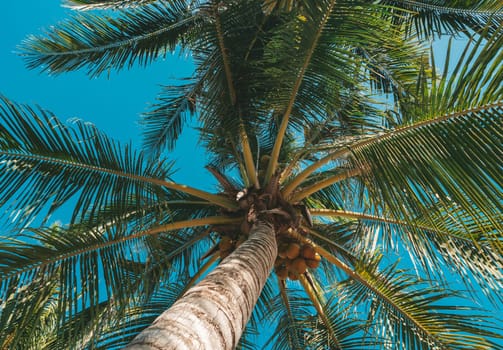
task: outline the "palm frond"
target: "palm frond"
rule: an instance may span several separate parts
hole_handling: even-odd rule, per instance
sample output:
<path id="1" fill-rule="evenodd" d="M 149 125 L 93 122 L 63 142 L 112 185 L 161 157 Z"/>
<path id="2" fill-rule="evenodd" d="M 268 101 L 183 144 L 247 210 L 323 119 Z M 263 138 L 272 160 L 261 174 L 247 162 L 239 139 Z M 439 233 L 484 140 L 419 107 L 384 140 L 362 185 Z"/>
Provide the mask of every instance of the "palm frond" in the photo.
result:
<path id="1" fill-rule="evenodd" d="M 141 211 L 141 204 L 150 205 L 162 194 L 158 182 L 168 178 L 171 165 L 167 163 L 146 160 L 143 154 L 132 151 L 130 146 L 122 146 L 101 133 L 91 124 L 78 121 L 71 127 L 65 125 L 49 112 L 17 104 L 2 97 L 0 107 L 0 132 L 2 139 L 0 153 L 1 181 L 0 192 L 2 196 L 0 204 L 7 207 L 7 211 L 18 215 L 17 221 L 22 224 L 32 219 L 48 205 L 48 216 L 71 198 L 77 198 L 71 220 L 94 213 L 107 205 L 113 205 L 117 208 L 129 206 L 130 198 L 134 199 Z"/>
<path id="2" fill-rule="evenodd" d="M 288 287 L 281 287 L 282 292 L 272 299 L 270 312 L 267 316 L 268 323 L 276 327 L 265 344 L 265 348 L 278 349 L 304 349 L 307 345 L 303 335 L 306 330 L 304 326 L 305 315 L 311 314 L 312 310 L 309 304 L 309 300 L 302 296 L 301 291 Z M 285 304 L 286 297 L 289 302 Z"/>
<path id="3" fill-rule="evenodd" d="M 408 33 L 417 35 L 423 39 L 439 37 L 443 35 L 458 35 L 461 33 L 478 32 L 482 34 L 482 29 L 488 27 L 490 35 L 500 27 L 503 16 L 503 12 L 501 8 L 501 3 L 497 0 L 482 0 L 466 2 L 454 0 L 450 1 L 436 0 L 423 0 L 419 1 L 409 0 L 402 1 L 386 0 L 382 0 L 381 4 L 387 4 L 396 8 L 402 9 L 396 19 L 405 25 Z"/>
<path id="4" fill-rule="evenodd" d="M 289 95 L 285 101 L 286 103 L 282 108 L 277 110 L 281 114 L 280 123 L 277 136 L 274 145 L 264 179 L 265 183 L 268 183 L 272 176 L 276 171 L 280 151 L 287 129 L 290 116 L 299 90 L 316 48 L 321 36 L 335 5 L 335 1 L 323 3 L 323 7 L 313 7 L 317 9 L 308 15 L 311 19 L 304 25 L 299 22 L 297 24 L 298 27 L 303 27 L 305 36 L 309 36 L 309 40 L 304 40 L 304 49 L 301 55 L 302 58 L 299 62 L 298 71 L 294 76 Z M 296 38 L 298 42 L 300 38 Z"/>
<path id="5" fill-rule="evenodd" d="M 448 285 L 448 281 L 456 275 L 474 295 L 481 292 L 496 306 L 503 300 L 503 261 L 497 252 L 491 247 L 491 243 L 486 242 L 476 227 L 470 227 L 467 222 L 463 228 L 443 216 L 435 218 L 435 226 L 423 220 L 410 218 L 407 222 L 379 216 L 332 210 L 314 210 L 310 212 L 314 216 L 321 215 L 325 216 L 338 217 L 349 225 L 354 224 L 351 239 L 345 244 L 346 248 L 353 252 L 363 251 L 372 252 L 379 250 L 392 255 L 405 250 L 410 253 L 410 263 L 415 265 L 415 271 L 418 277 L 426 276 L 442 285 Z M 490 223 L 484 231 L 489 232 L 495 230 L 489 228 Z M 316 238 L 324 238 L 326 235 L 316 235 Z"/>
<path id="6" fill-rule="evenodd" d="M 71 199 L 75 199 L 71 222 L 81 218 L 91 219 L 107 207 L 129 211 L 133 205 L 137 205 L 137 211 L 141 211 L 143 206 L 152 206 L 155 201 L 163 202 L 168 188 L 231 207 L 236 207 L 235 201 L 183 185 L 177 184 L 167 180 L 170 176 L 171 164 L 162 160 L 149 159 L 142 153 L 133 152 L 129 145 L 125 147 L 107 137 L 90 124 L 78 121 L 71 127 L 65 125 L 47 111 L 16 104 L 2 97 L 0 107 L 0 134 L 2 138 L 0 145 L 0 179 L 2 180 L 0 205 L 5 206 L 12 215 L 11 219 L 23 225 L 47 208 L 45 218 Z M 179 194 L 172 197 L 180 199 Z"/>
<path id="7" fill-rule="evenodd" d="M 28 67 L 34 69 L 41 69 L 53 74 L 85 68 L 90 76 L 95 76 L 111 69 L 121 69 L 125 67 L 131 67 L 136 63 L 144 66 L 161 56 L 175 49 L 179 45 L 183 45 L 188 32 L 201 20 L 200 16 L 191 12 L 186 6 L 184 2 L 169 4 L 162 2 L 156 2 L 139 10 L 121 11 L 121 15 L 112 17 L 88 13 L 76 16 L 72 19 L 62 23 L 39 36 L 31 36 L 26 39 L 20 48 Z"/>
<path id="8" fill-rule="evenodd" d="M 56 324 L 67 324 L 57 329 L 60 334 L 56 337 L 60 347 L 68 347 L 72 341 L 81 342 L 94 341 L 106 323 L 121 317 L 125 311 L 148 300 L 167 281 L 174 276 L 180 280 L 194 266 L 201 265 L 198 258 L 208 246 L 207 238 L 208 231 L 186 229 L 171 231 L 182 228 L 171 225 L 164 225 L 143 233 L 131 232 L 125 228 L 93 229 L 75 226 L 68 229 L 57 228 L 32 230 L 31 234 L 7 241 L 1 245 L 0 260 L 0 299 L 17 301 L 14 309 L 4 309 L 17 314 L 28 313 L 19 321 L 7 319 L 9 327 L 18 327 L 21 321 L 33 318 L 36 322 L 40 318 L 33 300 L 21 296 L 19 291 L 26 290 L 43 292 L 50 288 L 52 301 L 56 303 L 58 317 Z M 55 280 L 56 291 L 46 281 Z M 206 218 L 189 220 L 191 222 L 206 221 Z M 89 340 L 85 336 L 88 332 L 95 333 Z M 102 322 L 98 322 L 97 315 L 102 314 Z M 182 227 L 191 227 L 188 220 Z M 8 318 L 8 313 L 1 313 L 1 317 Z M 102 279 L 106 282 L 106 287 L 99 283 Z M 66 326 L 69 333 L 64 333 Z"/>
<path id="9" fill-rule="evenodd" d="M 135 305 L 129 308 L 121 318 L 117 318 L 110 322 L 107 327 L 102 330 L 101 334 L 89 348 L 98 349 L 119 349 L 124 347 L 139 333 L 153 322 L 161 313 L 172 305 L 177 299 L 183 286 L 184 279 L 181 275 L 179 281 L 172 280 L 157 291 L 149 300 L 144 303 Z"/>
<path id="10" fill-rule="evenodd" d="M 157 98 L 157 102 L 151 108 L 151 110 L 143 114 L 141 122 L 144 127 L 144 148 L 151 153 L 159 155 L 165 147 L 169 150 L 173 149 L 178 138 L 182 131 L 185 121 L 187 115 L 192 116 L 196 113 L 196 98 L 201 89 L 200 82 L 182 85 L 170 86 L 165 86 L 160 94 Z"/>
<path id="11" fill-rule="evenodd" d="M 76 10 L 83 10 L 106 9 L 110 9 L 133 8 L 143 6 L 150 4 L 150 3 L 159 2 L 159 0 L 64 0 L 63 6 Z M 173 0 L 168 2 L 174 2 Z"/>
<path id="12" fill-rule="evenodd" d="M 364 327 L 364 322 L 359 318 L 359 314 L 345 302 L 340 300 L 337 295 L 333 295 L 328 299 L 320 303 L 320 307 L 323 311 L 325 322 L 319 322 L 319 316 L 313 316 L 309 317 L 306 323 L 313 330 L 307 335 L 309 347 L 316 349 L 329 347 L 333 349 L 374 349 L 380 342 L 363 333 Z M 330 333 L 335 333 L 340 345 L 335 346 L 328 341 Z M 316 293 L 321 295 L 321 290 Z"/>
<path id="13" fill-rule="evenodd" d="M 365 307 L 368 317 L 368 332 L 382 338 L 385 344 L 403 344 L 404 348 L 411 349 L 500 349 L 503 347 L 492 340 L 499 338 L 500 328 L 492 324 L 481 314 L 476 314 L 477 310 L 459 301 L 454 305 L 446 300 L 456 300 L 456 293 L 437 287 L 430 286 L 424 281 L 418 280 L 393 264 L 379 271 L 380 256 L 378 254 L 372 258 L 368 258 L 357 265 L 358 274 L 366 280 L 365 285 L 354 280 L 338 286 L 345 297 L 350 297 L 354 303 Z"/>
<path id="14" fill-rule="evenodd" d="M 432 208 L 446 217 L 452 215 L 461 227 L 466 222 L 473 222 L 497 248 L 501 250 L 501 243 L 489 237 L 500 232 L 503 212 L 503 201 L 501 197 L 502 183 L 499 166 L 502 162 L 500 148 L 503 141 L 499 136 L 503 127 L 501 115 L 503 109 L 500 103 L 452 115 L 443 121 L 410 129 L 406 132 L 387 139 L 383 138 L 354 149 L 352 156 L 360 167 L 369 169 L 363 177 L 367 185 L 374 205 L 385 212 L 390 211 L 398 220 L 421 216 L 427 218 L 434 214 Z M 488 221 L 495 230 L 485 231 Z"/>
<path id="15" fill-rule="evenodd" d="M 8 286 L 3 285 L 1 290 L 3 295 L 0 299 L 0 345 L 4 348 L 13 349 L 23 347 L 27 348 L 30 346 L 34 348 L 45 341 L 50 333 L 56 327 L 57 323 L 55 296 L 57 293 L 57 275 L 50 278 L 37 278 L 20 288 L 15 284 Z M 38 288 L 41 284 L 44 288 Z M 6 293 L 9 297 L 3 297 Z"/>

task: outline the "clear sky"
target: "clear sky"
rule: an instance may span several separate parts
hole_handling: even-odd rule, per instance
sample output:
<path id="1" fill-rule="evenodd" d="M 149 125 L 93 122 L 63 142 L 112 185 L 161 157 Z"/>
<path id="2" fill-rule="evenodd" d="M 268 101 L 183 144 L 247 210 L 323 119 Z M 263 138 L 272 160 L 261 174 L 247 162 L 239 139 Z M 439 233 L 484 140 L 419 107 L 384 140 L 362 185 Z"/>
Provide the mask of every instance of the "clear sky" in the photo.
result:
<path id="1" fill-rule="evenodd" d="M 169 55 L 164 59 L 160 59 L 152 65 L 111 73 L 110 78 L 105 75 L 91 79 L 85 75 L 85 70 L 52 76 L 25 68 L 22 58 L 15 53 L 17 47 L 28 34 L 40 34 L 43 29 L 55 24 L 71 16 L 73 11 L 61 6 L 63 0 L 24 0 L 22 1 L 8 1 L 2 4 L 0 15 L 0 93 L 10 99 L 20 103 L 37 104 L 46 109 L 51 111 L 64 121 L 75 117 L 93 123 L 111 137 L 126 142 L 132 140 L 136 146 L 141 147 L 141 132 L 138 122 L 140 113 L 146 111 L 149 103 L 155 102 L 155 97 L 161 89 L 160 85 L 176 84 L 175 78 L 190 76 L 192 69 L 191 61 L 177 55 Z M 175 176 L 180 182 L 192 185 L 202 184 L 201 177 L 207 175 L 203 168 L 205 162 L 202 150 L 196 146 L 197 142 L 194 132 L 187 132 L 187 136 L 178 143 L 177 151 L 169 158 L 177 161 L 175 168 L 180 169 Z"/>

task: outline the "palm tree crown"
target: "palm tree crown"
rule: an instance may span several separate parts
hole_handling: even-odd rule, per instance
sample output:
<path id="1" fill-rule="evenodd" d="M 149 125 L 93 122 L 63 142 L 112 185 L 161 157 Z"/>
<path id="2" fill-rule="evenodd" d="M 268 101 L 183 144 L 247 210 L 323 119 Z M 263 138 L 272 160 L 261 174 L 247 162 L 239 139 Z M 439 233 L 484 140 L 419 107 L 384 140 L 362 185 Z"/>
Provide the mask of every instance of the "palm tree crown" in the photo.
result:
<path id="1" fill-rule="evenodd" d="M 214 1 L 148 0 L 73 0 L 65 3 L 80 14 L 38 36 L 30 36 L 21 47 L 28 66 L 55 74 L 85 68 L 91 77 L 113 69 L 144 65 L 177 49 L 190 53 L 195 61 L 194 74 L 178 85 L 163 87 L 155 103 L 143 116 L 144 150 L 136 150 L 112 140 L 88 123 L 64 124 L 48 112 L 0 98 L 0 200 L 10 232 L 0 242 L 0 343 L 3 349 L 122 348 L 220 262 L 241 254 L 261 259 L 263 251 L 245 253 L 237 248 L 251 240 L 258 225 L 272 229 L 277 247 L 271 271 L 238 346 L 254 349 L 254 338 L 268 337 L 262 347 L 277 349 L 501 349 L 501 328 L 494 313 L 476 306 L 483 303 L 501 311 L 503 299 L 503 182 L 502 171 L 503 45 L 501 1 L 469 1 L 230 0 Z M 171 180 L 173 164 L 165 156 L 174 147 L 189 117 L 197 118 L 201 140 L 210 159 L 206 167 L 219 184 L 213 193 Z M 444 35 L 464 35 L 468 43 L 457 63 L 451 63 L 449 43 L 442 72 L 428 46 L 431 40 Z M 74 209 L 66 225 L 47 225 L 48 217 L 64 206 Z"/>

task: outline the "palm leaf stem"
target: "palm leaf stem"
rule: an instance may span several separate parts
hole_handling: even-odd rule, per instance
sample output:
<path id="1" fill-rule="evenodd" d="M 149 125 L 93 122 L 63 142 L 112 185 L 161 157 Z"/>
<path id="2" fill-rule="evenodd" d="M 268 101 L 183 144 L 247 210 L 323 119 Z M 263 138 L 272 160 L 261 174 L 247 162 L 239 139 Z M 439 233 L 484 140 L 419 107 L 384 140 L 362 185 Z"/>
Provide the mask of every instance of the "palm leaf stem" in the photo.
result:
<path id="1" fill-rule="evenodd" d="M 437 228 L 432 227 L 422 224 L 415 224 L 408 222 L 380 216 L 348 211 L 343 210 L 325 209 L 311 209 L 310 207 L 309 211 L 312 216 L 334 217 L 338 217 L 359 220 L 365 220 L 383 223 L 384 224 L 392 224 L 404 226 L 408 226 L 414 228 L 427 231 L 440 232 Z M 473 244 L 473 241 L 465 238 L 458 235 L 454 235 L 457 239 L 465 240 Z M 447 231 L 441 231 L 441 233 L 447 235 L 452 236 L 453 234 Z"/>
<path id="2" fill-rule="evenodd" d="M 332 160 L 346 156 L 351 153 L 353 149 L 355 149 L 366 146 L 373 143 L 377 143 L 381 141 L 404 133 L 413 130 L 440 123 L 444 121 L 466 116 L 468 114 L 482 111 L 494 108 L 499 108 L 503 107 L 503 101 L 499 101 L 497 102 L 478 106 L 460 111 L 447 114 L 437 118 L 421 121 L 404 127 L 398 128 L 387 133 L 377 135 L 366 139 L 344 148 L 336 150 L 315 162 L 296 175 L 293 180 L 286 185 L 283 190 L 283 195 L 287 197 L 308 177 L 317 170 Z"/>
<path id="3" fill-rule="evenodd" d="M 353 259 L 357 259 L 356 258 L 353 253 L 348 250 L 339 244 L 328 238 L 324 235 L 320 233 L 312 228 L 305 226 L 301 226 L 302 229 L 312 235 L 323 241 L 324 241 L 335 248 L 339 251 L 345 253 L 343 254 Z"/>
<path id="4" fill-rule="evenodd" d="M 280 291 L 280 295 L 283 303 L 286 309 L 288 316 L 292 322 L 293 325 L 293 321 L 294 319 L 289 300 L 285 284 L 285 280 L 278 279 L 278 286 Z"/>
<path id="5" fill-rule="evenodd" d="M 314 287 L 306 277 L 304 273 L 299 275 L 299 280 L 306 293 L 311 301 L 317 312 L 319 317 L 321 318 L 327 329 L 329 335 L 332 339 L 336 345 L 336 349 L 342 349 L 342 348 L 331 326 L 331 324 L 322 307 L 318 293 Z"/>
<path id="6" fill-rule="evenodd" d="M 293 193 L 290 199 L 290 201 L 295 203 L 300 201 L 312 194 L 316 192 L 334 184 L 348 179 L 357 176 L 361 174 L 361 169 L 352 169 L 330 177 L 324 180 L 320 181 L 297 192 Z"/>
<path id="7" fill-rule="evenodd" d="M 220 17 L 218 14 L 218 2 L 215 1 L 213 7 L 213 11 L 219 47 L 222 57 L 223 64 L 224 66 L 225 76 L 227 83 L 230 101 L 233 107 L 236 103 L 236 93 L 233 82 L 232 78 L 232 74 L 230 66 L 229 59 L 227 53 L 228 51 L 225 46 Z"/>
<path id="8" fill-rule="evenodd" d="M 308 50 L 303 64 L 299 72 L 291 93 L 289 101 L 284 112 L 274 145 L 265 175 L 264 184 L 267 184 L 270 180 L 272 176 L 276 171 L 279 159 L 280 152 L 284 138 L 286 134 L 290 116 L 299 90 L 305 74 L 310 63 L 313 54 L 317 46 L 319 39 L 335 5 L 336 1 L 332 0 L 323 17 L 316 33 Z"/>
<path id="9" fill-rule="evenodd" d="M 215 25 L 217 33 L 219 46 L 221 53 L 228 88 L 230 101 L 232 106 L 236 106 L 236 91 L 234 86 L 230 64 L 228 55 L 228 51 L 225 45 L 220 18 L 218 14 L 218 3 L 215 1 L 214 8 Z M 259 184 L 248 137 L 240 115 L 239 133 L 245 164 L 248 180 L 257 188 L 259 188 Z"/>
<path id="10" fill-rule="evenodd" d="M 232 151 L 236 160 L 237 165 L 238 165 L 240 175 L 243 180 L 245 187 L 249 187 L 250 186 L 249 179 L 247 173 L 246 167 L 243 164 L 244 160 L 242 158 L 243 154 L 244 156 L 244 151 L 242 155 L 239 151 L 238 153 L 238 148 L 236 144 L 232 138 L 229 138 L 230 146 L 231 144 Z"/>
<path id="11" fill-rule="evenodd" d="M 257 173 L 251 150 L 247 133 L 241 119 L 239 127 L 239 132 L 243 153 L 248 180 L 252 184 L 253 184 L 256 189 L 260 189 L 260 184 L 258 180 Z"/>
<path id="12" fill-rule="evenodd" d="M 249 45 L 243 60 L 246 61 L 248 60 L 250 54 L 258 39 L 259 35 L 263 30 L 263 28 L 268 19 L 267 15 L 266 17 L 265 15 L 262 20 L 262 21 L 258 27 L 255 35 L 251 41 Z"/>
<path id="13" fill-rule="evenodd" d="M 23 154 L 15 152 L 0 151 L 0 156 L 5 156 L 11 159 L 19 159 L 37 161 L 51 164 L 83 169 L 102 174 L 109 174 L 118 177 L 126 178 L 146 183 L 157 185 L 191 195 L 207 201 L 211 203 L 227 209 L 235 209 L 237 204 L 223 196 L 214 194 L 185 185 L 169 181 L 132 174 L 87 164 L 51 157 L 32 154 Z"/>
<path id="14" fill-rule="evenodd" d="M 83 11 L 99 9 L 110 9 L 114 10 L 128 8 L 134 8 L 144 6 L 148 4 L 157 1 L 155 0 L 121 0 L 103 1 L 75 0 L 64 0 L 62 7 L 71 8 L 69 9 Z"/>
<path id="15" fill-rule="evenodd" d="M 291 174 L 294 170 L 299 164 L 301 159 L 307 154 L 310 154 L 307 152 L 298 152 L 300 153 L 296 153 L 288 163 L 287 165 L 282 171 L 279 178 L 279 183 L 282 184 Z"/>
<path id="16" fill-rule="evenodd" d="M 277 280 L 281 298 L 286 310 L 287 316 L 289 320 L 289 327 L 293 327 L 295 336 L 291 337 L 294 343 L 294 349 L 301 349 L 303 348 L 300 344 L 298 335 L 302 332 L 297 326 L 298 322 L 295 318 L 292 310 L 287 291 L 286 286 L 286 281 L 278 278 Z"/>
<path id="17" fill-rule="evenodd" d="M 335 120 L 337 119 L 337 113 L 334 113 L 331 117 L 325 118 L 324 121 L 315 132 L 310 135 L 309 139 L 304 141 L 304 145 L 300 151 L 296 152 L 288 163 L 288 164 L 282 171 L 280 175 L 279 182 L 281 185 L 287 179 L 289 178 L 295 168 L 298 167 L 300 162 L 306 158 L 304 157 L 311 155 L 319 148 L 313 147 L 316 139 L 320 134 L 324 126 L 327 126 Z"/>
<path id="18" fill-rule="evenodd" d="M 318 245 L 308 238 L 296 232 L 293 231 L 289 234 L 304 243 L 312 246 L 316 252 L 320 254 L 321 256 L 341 270 L 353 280 L 361 284 L 371 291 L 389 305 L 396 310 L 402 315 L 428 336 L 428 338 L 437 340 L 437 337 L 433 334 L 420 322 L 416 319 L 400 305 L 394 302 L 393 300 L 376 288 L 361 275 L 356 272 L 349 266 L 322 247 Z"/>
<path id="19" fill-rule="evenodd" d="M 78 249 L 74 251 L 59 255 L 54 256 L 48 259 L 41 260 L 23 269 L 19 269 L 12 273 L 7 274 L 0 276 L 0 283 L 1 283 L 14 275 L 19 275 L 32 270 L 37 267 L 40 268 L 57 262 L 62 260 L 66 260 L 83 254 L 95 251 L 114 245 L 123 243 L 135 239 L 164 232 L 187 228 L 210 225 L 214 225 L 237 224 L 242 220 L 238 218 L 232 218 L 221 216 L 214 216 L 212 217 L 208 217 L 181 221 L 159 226 L 151 229 L 138 232 L 130 235 L 124 236 L 101 243 L 87 246 L 85 249 Z"/>
<path id="20" fill-rule="evenodd" d="M 205 263 L 190 280 L 185 286 L 183 290 L 180 292 L 179 297 L 180 298 L 188 291 L 207 270 L 218 260 L 219 256 L 219 252 L 218 251 L 214 253 L 213 253 L 206 263 Z"/>
<path id="21" fill-rule="evenodd" d="M 490 11 L 474 9 L 465 9 L 457 7 L 456 8 L 436 5 L 432 3 L 419 2 L 411 0 L 401 0 L 401 3 L 405 5 L 409 5 L 413 7 L 431 10 L 435 11 L 442 14 L 451 14 L 458 15 L 460 14 L 472 16 L 481 16 L 488 17 L 492 16 L 503 15 L 503 11 Z"/>

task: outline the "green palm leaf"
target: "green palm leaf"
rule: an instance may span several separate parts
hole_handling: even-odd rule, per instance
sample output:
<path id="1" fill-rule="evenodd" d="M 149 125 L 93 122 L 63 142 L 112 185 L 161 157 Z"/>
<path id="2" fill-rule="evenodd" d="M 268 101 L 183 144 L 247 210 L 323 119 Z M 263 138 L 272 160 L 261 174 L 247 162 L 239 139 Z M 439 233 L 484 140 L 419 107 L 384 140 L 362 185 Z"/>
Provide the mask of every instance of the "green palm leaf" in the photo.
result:
<path id="1" fill-rule="evenodd" d="M 302 296 L 299 290 L 280 287 L 284 290 L 274 298 L 272 300 L 270 304 L 270 312 L 266 315 L 266 319 L 270 325 L 276 327 L 270 336 L 265 345 L 269 346 L 273 349 L 299 349 L 306 348 L 306 340 L 303 336 L 305 329 L 304 321 L 306 317 L 305 315 L 309 315 L 311 311 L 309 300 Z"/>
<path id="2" fill-rule="evenodd" d="M 73 127 L 66 126 L 48 112 L 16 104 L 2 97 L 0 107 L 0 132 L 2 139 L 0 153 L 1 205 L 8 205 L 11 212 L 19 213 L 17 221 L 22 224 L 32 219 L 45 208 L 48 212 L 46 217 L 72 198 L 76 198 L 72 221 L 80 217 L 93 216 L 99 208 L 112 205 L 117 208 L 128 207 L 132 199 L 141 211 L 141 205 L 150 205 L 162 195 L 158 182 L 168 177 L 170 165 L 159 162 L 146 160 L 143 154 L 131 151 L 129 146 L 124 147 L 106 137 L 93 126 L 79 121 L 75 122 Z"/>
<path id="3" fill-rule="evenodd" d="M 134 8 L 147 5 L 155 2 L 159 2 L 159 0 L 65 0 L 64 5 L 66 7 L 78 10 L 108 9 Z M 172 3 L 176 1 L 168 1 Z"/>
<path id="4" fill-rule="evenodd" d="M 437 287 L 433 287 L 399 269 L 394 264 L 379 271 L 380 256 L 376 255 L 372 260 L 364 259 L 358 264 L 357 271 L 365 280 L 366 285 L 353 281 L 340 285 L 341 297 L 348 296 L 357 304 L 366 306 L 368 314 L 368 322 L 369 332 L 380 337 L 389 344 L 401 344 L 408 349 L 428 349 L 432 348 L 447 349 L 500 349 L 503 347 L 488 339 L 501 337 L 499 327 L 492 324 L 481 314 L 474 314 L 477 310 L 468 306 L 460 306 L 467 303 L 459 302 L 457 307 L 443 301 L 449 298 L 457 298 L 456 294 Z"/>
<path id="5" fill-rule="evenodd" d="M 100 349 L 119 349 L 124 347 L 143 329 L 152 323 L 161 313 L 175 302 L 184 286 L 182 281 L 174 281 L 157 292 L 150 300 L 143 304 L 129 308 L 123 317 L 115 320 L 110 324 L 108 332 L 103 332 L 103 334 L 96 342 L 93 348 Z"/>
<path id="6" fill-rule="evenodd" d="M 57 303 L 58 324 L 66 325 L 48 332 L 62 332 L 57 338 L 59 346 L 67 347 L 70 341 L 85 340 L 85 332 L 102 332 L 97 330 L 106 326 L 106 322 L 115 320 L 132 307 L 136 307 L 150 298 L 170 278 L 182 278 L 190 266 L 197 266 L 201 263 L 197 257 L 202 255 L 208 247 L 207 236 L 209 231 L 187 230 L 165 233 L 170 230 L 170 225 L 141 233 L 128 231 L 124 228 L 95 229 L 75 226 L 70 229 L 55 228 L 43 230 L 32 230 L 32 234 L 5 241 L 0 247 L 0 299 L 17 301 L 13 307 L 4 309 L 0 314 L 9 330 L 11 326 L 15 329 L 27 320 L 32 319 L 35 324 L 40 321 L 39 309 L 35 303 L 39 299 L 23 298 L 19 291 L 26 290 L 31 292 L 46 293 Z M 104 312 L 110 314 L 104 322 L 97 322 L 96 315 Z M 9 315 L 23 314 L 23 309 L 25 314 L 20 320 L 9 319 Z M 26 338 L 30 334 L 20 334 L 16 337 Z M 66 328 L 75 334 L 64 334 Z M 97 281 L 105 281 L 106 288 Z M 52 280 L 52 284 L 45 283 Z"/>
<path id="7" fill-rule="evenodd" d="M 462 1 L 424 0 L 420 1 L 408 0 L 401 1 L 385 0 L 380 3 L 391 5 L 398 8 L 403 9 L 402 18 L 398 20 L 403 22 L 407 29 L 408 33 L 415 34 L 424 39 L 437 36 L 446 35 L 454 35 L 464 32 L 478 32 L 485 28 L 491 33 L 495 32 L 500 26 L 503 17 L 503 13 L 500 1 L 495 0 Z"/>
<path id="8" fill-rule="evenodd" d="M 76 17 L 53 28 L 44 35 L 40 36 L 30 36 L 20 48 L 29 68 L 40 68 L 54 74 L 84 68 L 88 68 L 88 75 L 95 76 L 111 69 L 131 68 L 134 64 L 147 65 L 154 60 L 170 51 L 174 51 L 177 45 L 183 45 L 187 34 L 202 18 L 196 14 L 192 14 L 183 2 L 170 3 L 160 2 L 144 7 L 139 10 L 122 11 L 119 16 L 110 17 L 88 13 Z"/>
<path id="9" fill-rule="evenodd" d="M 157 103 L 152 106 L 150 111 L 143 114 L 141 123 L 145 126 L 144 133 L 144 145 L 145 149 L 158 155 L 165 147 L 169 150 L 173 149 L 177 140 L 183 129 L 186 115 L 194 115 L 196 111 L 196 98 L 201 88 L 197 83 L 183 85 L 169 86 L 164 86 L 161 93 L 157 98 Z"/>
<path id="10" fill-rule="evenodd" d="M 468 110 L 443 121 L 411 129 L 393 137 L 376 140 L 353 150 L 353 158 L 361 168 L 369 167 L 364 177 L 375 205 L 385 211 L 390 210 L 396 218 L 403 219 L 420 216 L 429 217 L 431 209 L 442 210 L 444 218 L 450 215 L 457 218 L 458 225 L 472 221 L 483 231 L 488 220 L 497 231 L 501 232 L 503 205 L 500 195 L 503 184 L 501 180 L 499 165 L 502 161 L 500 149 L 503 141 L 499 136 L 503 127 L 501 116 L 502 110 L 500 104 Z M 490 230 L 488 236 L 497 233 Z M 501 244 L 491 240 L 497 246 Z M 479 132 L 473 133 L 475 127 Z"/>
<path id="11" fill-rule="evenodd" d="M 353 228 L 348 240 L 342 244 L 327 240 L 331 235 L 331 231 L 317 227 L 318 231 L 322 230 L 323 235 L 316 234 L 316 238 L 321 241 L 325 241 L 340 251 L 344 248 L 356 254 L 361 251 L 373 252 L 379 249 L 385 253 L 393 255 L 400 251 L 407 250 L 410 255 L 410 262 L 416 266 L 416 273 L 418 277 L 425 276 L 446 286 L 454 273 L 473 294 L 483 292 L 496 307 L 503 299 L 503 261 L 496 251 L 491 248 L 490 244 L 483 240 L 477 226 L 471 227 L 467 224 L 462 227 L 444 217 L 435 218 L 434 225 L 429 224 L 423 220 L 409 218 L 408 222 L 402 222 L 388 218 L 352 212 L 314 210 L 310 213 L 314 216 L 332 213 L 333 217 L 339 217 L 342 225 Z M 488 226 L 483 232 L 494 231 Z M 350 262 L 355 261 L 353 254 Z"/>

